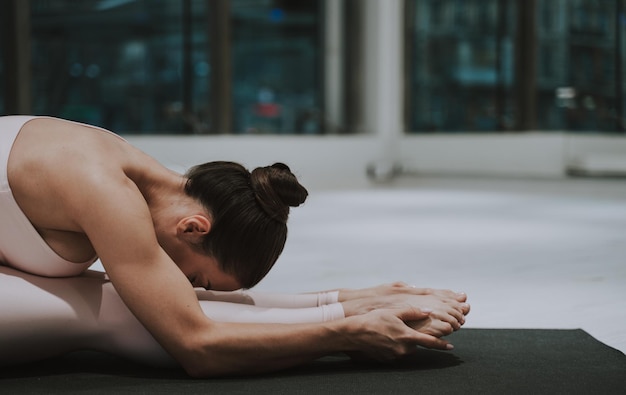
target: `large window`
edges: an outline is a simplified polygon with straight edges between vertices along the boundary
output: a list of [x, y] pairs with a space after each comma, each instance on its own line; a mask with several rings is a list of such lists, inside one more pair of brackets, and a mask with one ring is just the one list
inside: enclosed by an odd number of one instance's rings
[[[5, 112], [4, 100], [5, 94], [5, 85], [4, 81], [5, 81], [4, 63], [3, 59], [4, 55], [3, 51], [0, 50], [0, 114], [4, 114]], [[3, 41], [3, 31], [4, 30], [0, 29], [0, 43], [4, 42]], [[0, 23], [3, 21], [0, 17]]]
[[537, 127], [543, 129], [561, 129], [579, 131], [616, 131], [620, 129], [624, 114], [620, 99], [624, 95], [623, 76], [623, 48], [619, 47], [620, 35], [624, 34], [624, 16], [618, 12], [619, 1], [572, 0], [566, 1], [538, 0], [537, 9], [538, 52], [537, 105]]
[[164, 0], [102, 1], [95, 0], [65, 1], [32, 0], [32, 71], [33, 113], [47, 114], [103, 126], [117, 131], [152, 132], [190, 131], [196, 123], [190, 122], [207, 107], [209, 63], [207, 45], [205, 1], [198, 0], [181, 2]]
[[515, 30], [515, 3], [511, 1], [487, 0], [459, 1], [455, 0], [407, 0], [409, 34], [408, 59], [408, 75], [409, 91], [407, 97], [408, 123], [410, 131], [490, 131], [511, 128], [513, 124], [512, 94], [514, 71], [513, 43]]
[[[14, 52], [8, 61], [12, 70], [28, 70], [13, 90], [1, 91], [0, 102], [9, 100], [14, 111], [56, 116], [97, 125], [124, 133], [323, 133], [324, 41], [324, 0], [53, 0], [32, 0], [28, 2], [8, 0], [6, 4], [24, 15], [26, 24], [10, 18], [2, 45]], [[12, 56], [18, 52], [14, 43], [32, 50], [26, 55]], [[13, 78], [0, 68], [0, 80]]]
[[562, 130], [612, 133], [625, 131], [625, 94], [624, 71], [626, 18], [624, 14], [624, 0], [569, 0], [565, 1], [547, 0], [407, 0], [409, 34], [407, 72], [409, 86], [407, 111], [409, 130], [419, 132], [446, 131]]
[[234, 130], [238, 132], [253, 133], [280, 132], [316, 133], [320, 131], [322, 110], [321, 101], [321, 59], [320, 48], [321, 2], [316, 0], [280, 1], [256, 0], [233, 0], [231, 4], [232, 32], [232, 53]]

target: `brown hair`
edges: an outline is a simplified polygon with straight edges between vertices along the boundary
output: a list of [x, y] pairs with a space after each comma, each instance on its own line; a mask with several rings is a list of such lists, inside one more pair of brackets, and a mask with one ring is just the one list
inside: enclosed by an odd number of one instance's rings
[[203, 240], [201, 246], [204, 252], [217, 260], [222, 270], [236, 277], [245, 288], [250, 288], [258, 283], [270, 270], [282, 252], [287, 238], [287, 221], [290, 208], [298, 206], [306, 200], [308, 192], [298, 181], [287, 165], [280, 163], [265, 167], [256, 168], [251, 173], [240, 164], [229, 162], [219, 161], [202, 164], [191, 168], [186, 175], [188, 179], [185, 186], [185, 192], [202, 203], [211, 216], [212, 222], [211, 230]]

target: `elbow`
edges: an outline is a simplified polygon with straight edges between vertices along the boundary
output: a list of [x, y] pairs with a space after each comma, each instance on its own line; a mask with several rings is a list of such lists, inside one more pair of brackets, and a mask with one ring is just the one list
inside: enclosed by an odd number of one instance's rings
[[217, 377], [223, 374], [221, 374], [205, 364], [199, 363], [184, 363], [183, 368], [188, 376], [197, 379], [204, 379], [208, 378]]
[[200, 336], [186, 342], [176, 357], [177, 360], [184, 370], [190, 377], [198, 379], [216, 377], [234, 373], [232, 365], [228, 359], [228, 355], [221, 351], [220, 341], [211, 336], [206, 336], [212, 331], [207, 331]]
[[183, 353], [181, 357], [177, 358], [180, 364], [188, 376], [199, 379], [216, 377], [229, 373], [222, 367], [220, 367], [220, 357], [217, 355], [210, 355], [205, 344], [205, 346], [198, 349], [189, 349]]

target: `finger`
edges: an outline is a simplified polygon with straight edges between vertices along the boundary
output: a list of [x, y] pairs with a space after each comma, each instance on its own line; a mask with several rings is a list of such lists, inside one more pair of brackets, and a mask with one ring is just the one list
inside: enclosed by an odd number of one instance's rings
[[447, 350], [451, 350], [455, 347], [447, 340], [430, 335], [414, 331], [414, 336], [412, 340], [414, 344], [424, 347], [434, 349]]
[[455, 304], [451, 306], [453, 307], [455, 311], [456, 311], [455, 316], [461, 315], [462, 316], [469, 314], [470, 309], [470, 305], [466, 303], [462, 303], [458, 304], [455, 303]]
[[413, 307], [407, 307], [405, 308], [399, 308], [394, 311], [395, 315], [403, 321], [405, 322], [422, 320], [428, 318], [433, 310], [425, 308], [420, 309]]
[[439, 338], [444, 336], [449, 335], [455, 331], [451, 324], [440, 320], [426, 319], [428, 320], [415, 321], [407, 323], [408, 326], [417, 331], [426, 334]]
[[390, 284], [392, 293], [397, 294], [423, 295], [428, 295], [433, 294], [434, 290], [430, 288], [420, 288], [414, 285], [401, 282], [395, 282]]
[[429, 288], [419, 288], [415, 286], [410, 286], [408, 290], [408, 293], [415, 295], [430, 295], [434, 293], [433, 289]]
[[463, 325], [465, 322], [465, 316], [462, 311], [461, 309], [460, 309], [453, 308], [448, 310], [448, 315], [454, 319], [459, 325]]
[[448, 323], [453, 326], [454, 330], [458, 330], [465, 322], [465, 318], [463, 314], [459, 311], [453, 308], [449, 307], [441, 310], [435, 310], [431, 315], [431, 317], [442, 321]]

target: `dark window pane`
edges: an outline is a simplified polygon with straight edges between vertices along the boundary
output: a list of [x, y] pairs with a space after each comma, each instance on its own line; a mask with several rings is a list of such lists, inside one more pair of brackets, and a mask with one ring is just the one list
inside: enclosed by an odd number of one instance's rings
[[618, 80], [616, 85], [621, 86], [619, 93], [618, 107], [620, 110], [618, 116], [618, 128], [622, 133], [626, 131], [626, 0], [622, 0], [619, 4], [618, 14], [616, 19], [619, 30], [619, 62], [617, 67], [618, 73]]
[[320, 49], [321, 1], [315, 0], [231, 0], [232, 29], [232, 46], [234, 130], [239, 133], [262, 133], [267, 132], [290, 133], [318, 133], [322, 123], [320, 119], [321, 110]]
[[623, 74], [623, 67], [618, 70], [618, 34], [617, 1], [577, 0], [559, 2], [548, 0], [537, 0], [539, 54], [538, 52], [537, 104], [537, 125], [539, 129], [586, 131], [616, 131], [623, 113], [619, 107], [619, 98], [623, 93], [623, 89], [618, 82]]
[[[5, 83], [4, 60], [3, 48], [0, 48], [0, 106], [0, 115], [5, 113]], [[4, 45], [3, 29], [0, 29], [0, 45]]]
[[[183, 121], [196, 118], [191, 114], [207, 107], [209, 63], [207, 45], [205, 0], [191, 1], [191, 18], [184, 20], [183, 1], [150, 0], [120, 1], [71, 0], [55, 1], [32, 0], [33, 82], [34, 112], [96, 124], [120, 132], [170, 132], [190, 129], [189, 122]], [[191, 95], [194, 105], [184, 113], [184, 97]], [[183, 92], [183, 78], [191, 78], [190, 92]], [[188, 37], [183, 37], [183, 23], [192, 24]], [[190, 42], [189, 53], [184, 53], [184, 38]], [[186, 55], [191, 61], [186, 69], [183, 59]]]
[[514, 2], [506, 0], [477, 0], [469, 1], [447, 0], [408, 0], [410, 35], [408, 78], [410, 85], [408, 99], [409, 131], [490, 131], [510, 128], [513, 124], [512, 93], [514, 58], [513, 47], [515, 20]]

